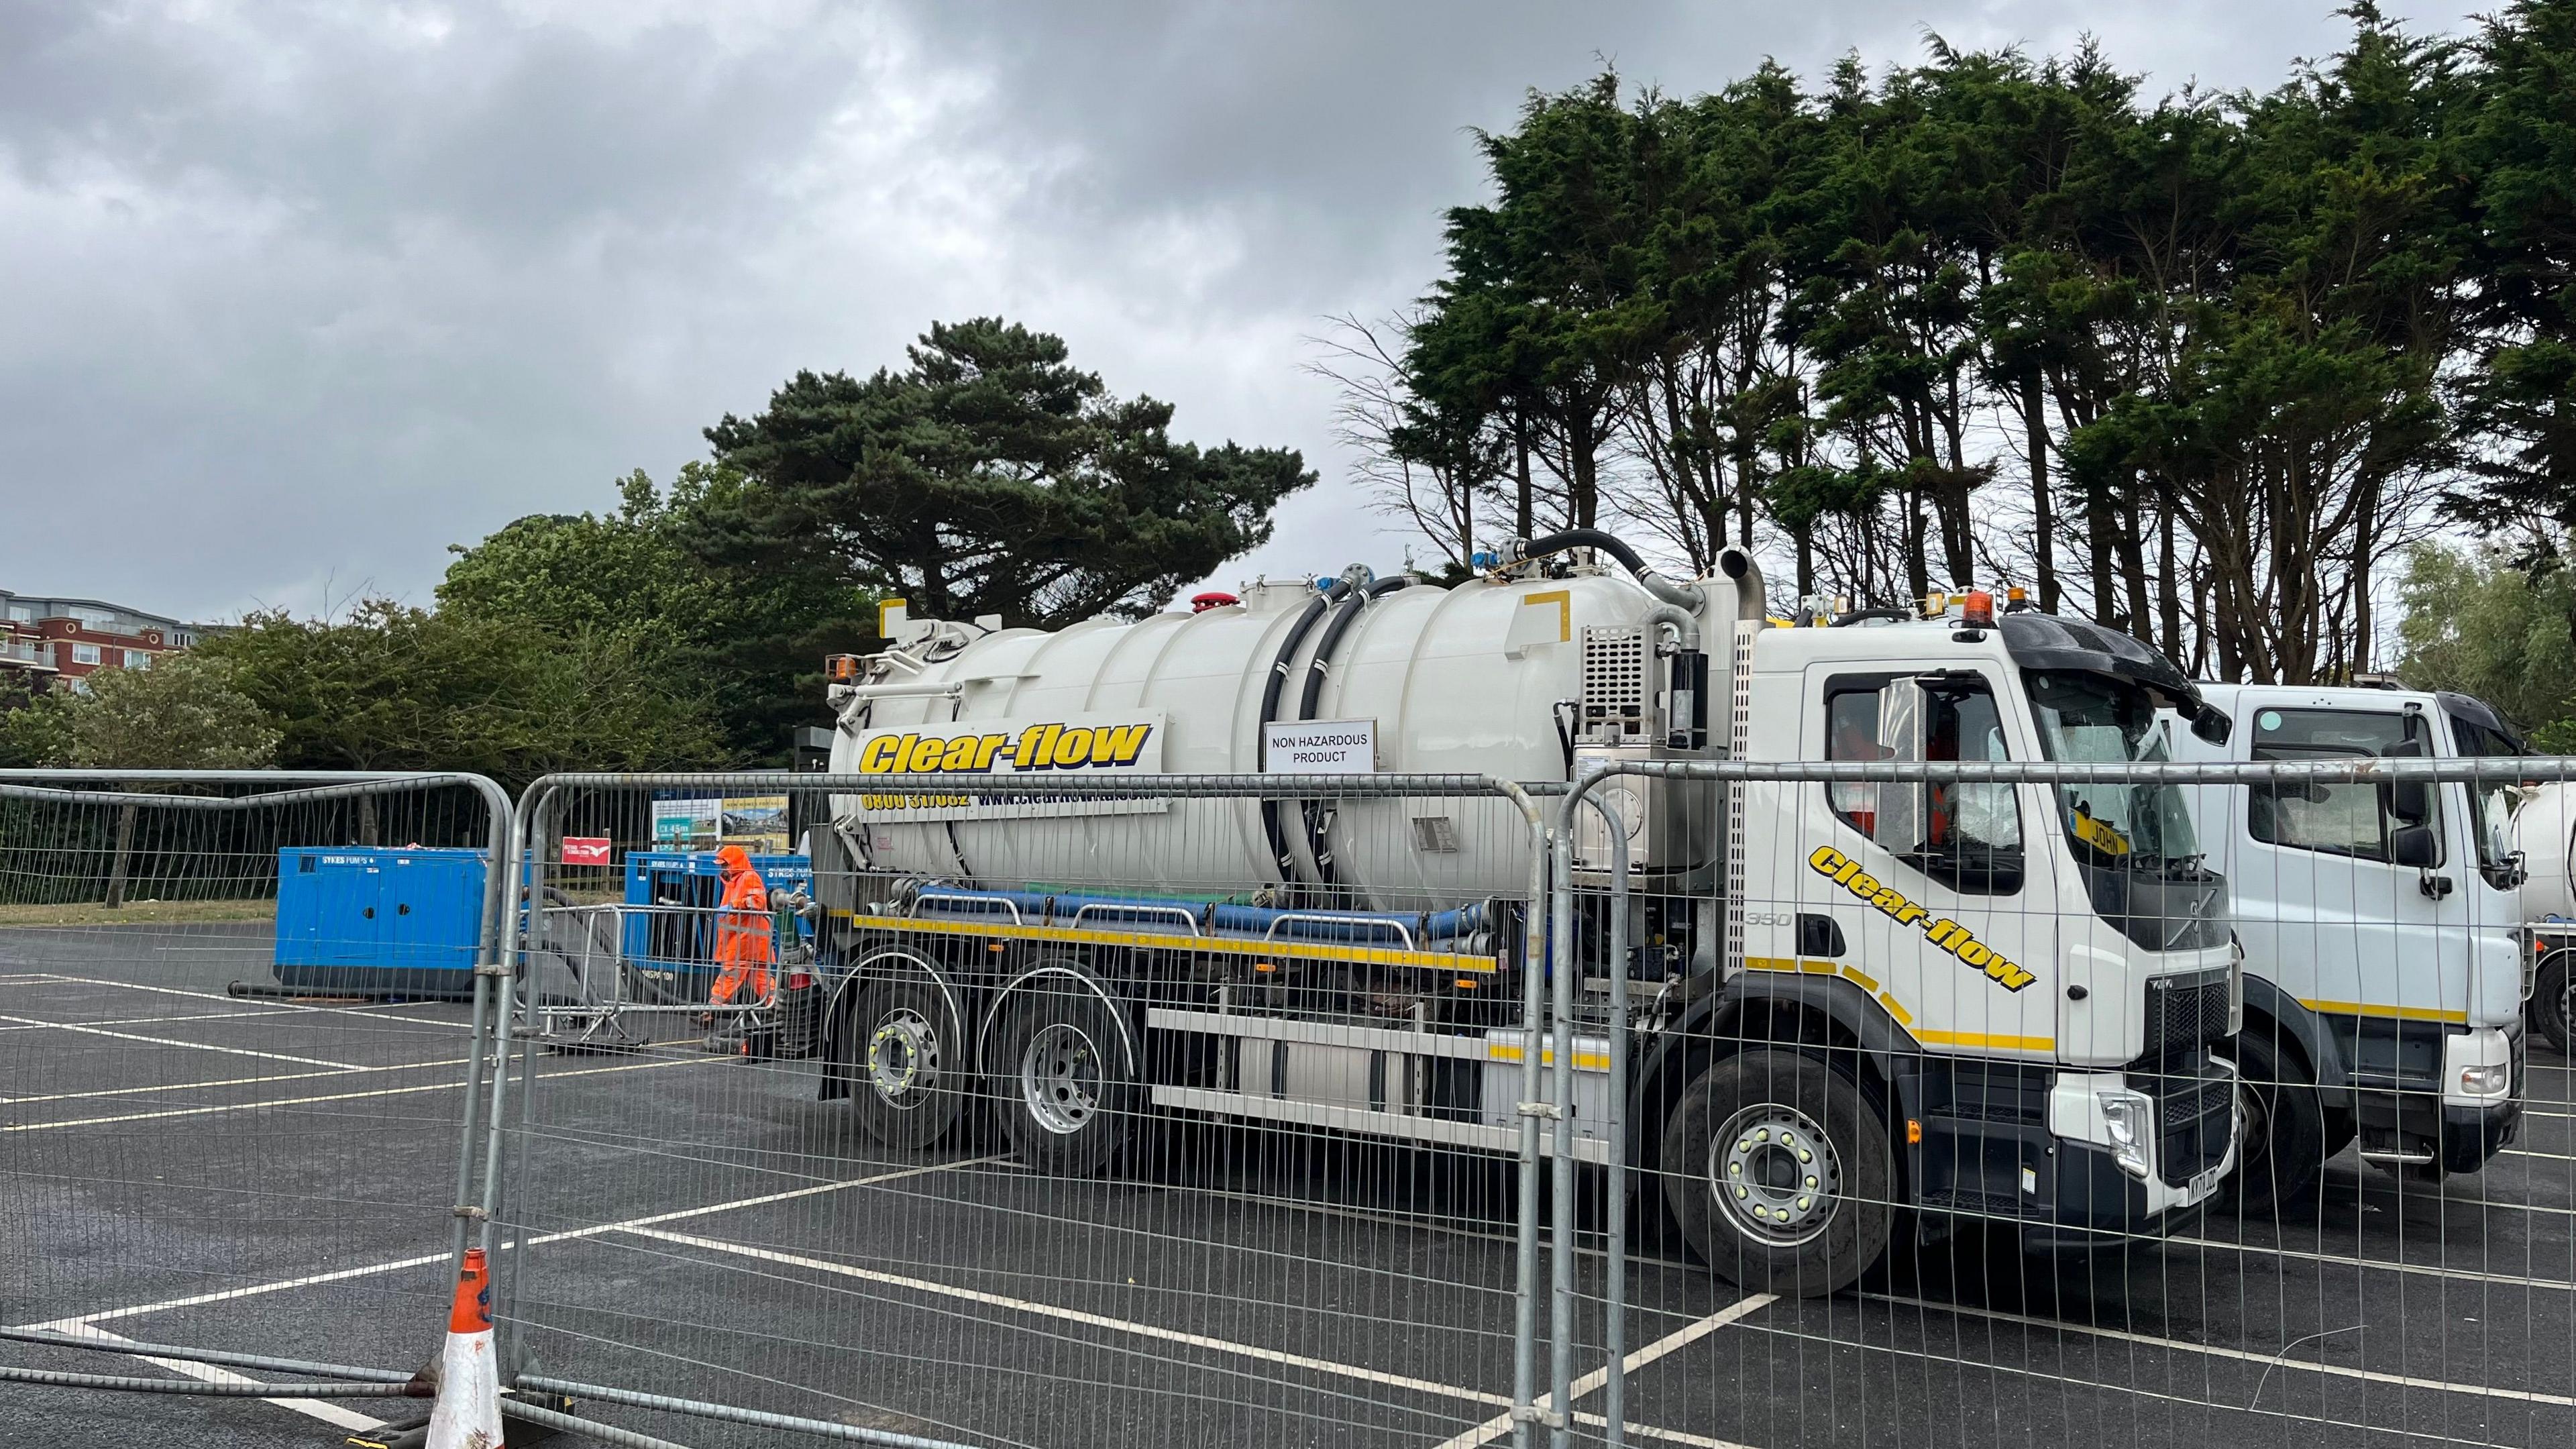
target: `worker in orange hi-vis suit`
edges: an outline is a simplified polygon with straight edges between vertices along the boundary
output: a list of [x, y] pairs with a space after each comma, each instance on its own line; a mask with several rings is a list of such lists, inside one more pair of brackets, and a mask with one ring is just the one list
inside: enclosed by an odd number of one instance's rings
[[[715, 923], [714, 959], [720, 969], [709, 999], [718, 1007], [729, 1005], [748, 988], [748, 1005], [768, 1001], [774, 992], [770, 967], [773, 957], [770, 905], [764, 883], [742, 846], [727, 844], [717, 852], [724, 888]], [[708, 1042], [712, 1049], [724, 1049], [740, 1039], [740, 1031], [721, 1031]]]

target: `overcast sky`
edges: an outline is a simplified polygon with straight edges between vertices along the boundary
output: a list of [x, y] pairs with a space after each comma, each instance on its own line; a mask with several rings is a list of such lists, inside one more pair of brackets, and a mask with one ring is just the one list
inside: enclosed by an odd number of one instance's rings
[[[2155, 90], [2276, 84], [2292, 57], [2330, 52], [2344, 31], [2323, 0], [1816, 0], [1674, 4], [808, 4], [766, 0], [497, 5], [0, 2], [0, 589], [93, 596], [209, 621], [268, 604], [311, 613], [379, 592], [427, 603], [453, 543], [469, 543], [521, 514], [613, 507], [613, 479], [638, 466], [666, 480], [725, 411], [753, 412], [794, 368], [874, 370], [931, 321], [995, 312], [1060, 334], [1116, 390], [1174, 401], [1179, 437], [1300, 446], [1324, 482], [1282, 509], [1275, 543], [1219, 579], [1397, 562], [1404, 540], [1358, 506], [1330, 437], [1330, 391], [1301, 370], [1332, 313], [1386, 314], [1436, 276], [1441, 210], [1483, 195], [1466, 128], [1508, 126], [1526, 89], [1574, 85], [1609, 59], [1630, 79], [1689, 94], [1720, 86], [1770, 55], [1811, 74], [1855, 47], [1875, 66], [1920, 58], [1924, 38], [2062, 52], [2088, 29]], [[2475, 5], [2399, 0], [2390, 10], [2453, 29]]]

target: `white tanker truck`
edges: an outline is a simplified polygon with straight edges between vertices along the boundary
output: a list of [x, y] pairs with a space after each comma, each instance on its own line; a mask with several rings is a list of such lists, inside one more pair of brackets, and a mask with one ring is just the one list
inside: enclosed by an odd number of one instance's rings
[[2511, 841], [2527, 877], [2521, 892], [2522, 926], [2519, 943], [2529, 967], [2527, 1019], [2562, 1057], [2576, 1055], [2576, 781], [2548, 780], [2529, 789], [2511, 815]]
[[[1848, 1286], [1905, 1230], [1930, 1238], [1966, 1218], [2009, 1221], [2035, 1249], [2168, 1233], [2200, 1216], [2235, 1157], [2234, 1078], [2217, 1053], [2243, 1006], [2220, 880], [2207, 872], [2170, 788], [1846, 784], [1628, 780], [1631, 1018], [1612, 1022], [1599, 933], [1581, 932], [1576, 1156], [1603, 1162], [1616, 1123], [1695, 1251], [1745, 1286], [1813, 1294]], [[987, 1108], [1023, 1159], [1063, 1173], [1110, 1167], [1148, 1112], [1190, 1112], [1509, 1154], [1521, 1142], [1520, 1017], [1531, 834], [1500, 797], [1130, 800], [922, 791], [917, 786], [839, 797], [813, 844], [833, 994], [823, 1087], [888, 1145], [922, 1147]], [[2158, 706], [2200, 707], [2176, 668], [2129, 637], [2029, 611], [1924, 618], [1883, 610], [1774, 628], [1752, 560], [1731, 550], [1704, 581], [1665, 580], [1611, 536], [1584, 529], [1515, 545], [1456, 588], [1390, 578], [1259, 584], [1203, 610], [1041, 631], [883, 613], [884, 652], [834, 660], [835, 774], [1286, 773], [1286, 753], [1365, 749], [1375, 770], [1565, 783], [1585, 758], [1811, 760], [1900, 756], [2100, 760], [2152, 756]], [[1603, 1062], [1610, 1033], [1628, 1032], [1631, 1092], [1613, 1113]]]

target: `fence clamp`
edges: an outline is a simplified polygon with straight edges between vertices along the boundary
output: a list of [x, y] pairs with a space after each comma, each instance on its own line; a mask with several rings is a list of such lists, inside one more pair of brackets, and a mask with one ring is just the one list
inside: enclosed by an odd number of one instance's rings
[[452, 1209], [452, 1217], [472, 1221], [485, 1221], [488, 1216], [483, 1208], [477, 1205], [459, 1205]]
[[1568, 1421], [1563, 1414], [1548, 1408], [1532, 1405], [1515, 1407], [1509, 1412], [1511, 1420], [1518, 1423], [1531, 1423], [1552, 1429], [1565, 1428]]
[[494, 961], [478, 963], [473, 969], [475, 975], [495, 977], [509, 977], [513, 975], [513, 968], [507, 963]]
[[1517, 1104], [1517, 1113], [1522, 1116], [1558, 1120], [1562, 1120], [1565, 1114], [1555, 1103], [1546, 1101], [1524, 1101]]

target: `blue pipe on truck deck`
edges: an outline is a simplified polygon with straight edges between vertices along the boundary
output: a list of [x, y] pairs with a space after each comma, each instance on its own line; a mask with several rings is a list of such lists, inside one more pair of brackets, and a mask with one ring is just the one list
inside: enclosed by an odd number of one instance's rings
[[[1485, 928], [1488, 914], [1483, 903], [1429, 913], [1330, 911], [1295, 911], [1244, 904], [1155, 897], [974, 889], [941, 884], [926, 888], [925, 895], [1015, 905], [1024, 917], [1035, 915], [1050, 923], [1062, 923], [1087, 906], [1097, 914], [1127, 910], [1131, 920], [1148, 920], [1147, 911], [1187, 910], [1200, 922], [1201, 930], [1268, 936], [1283, 916], [1297, 916], [1283, 927], [1282, 940], [1363, 942], [1389, 939], [1383, 927], [1392, 923], [1413, 931], [1418, 941], [1450, 941]], [[1316, 915], [1339, 919], [1315, 920]]]

